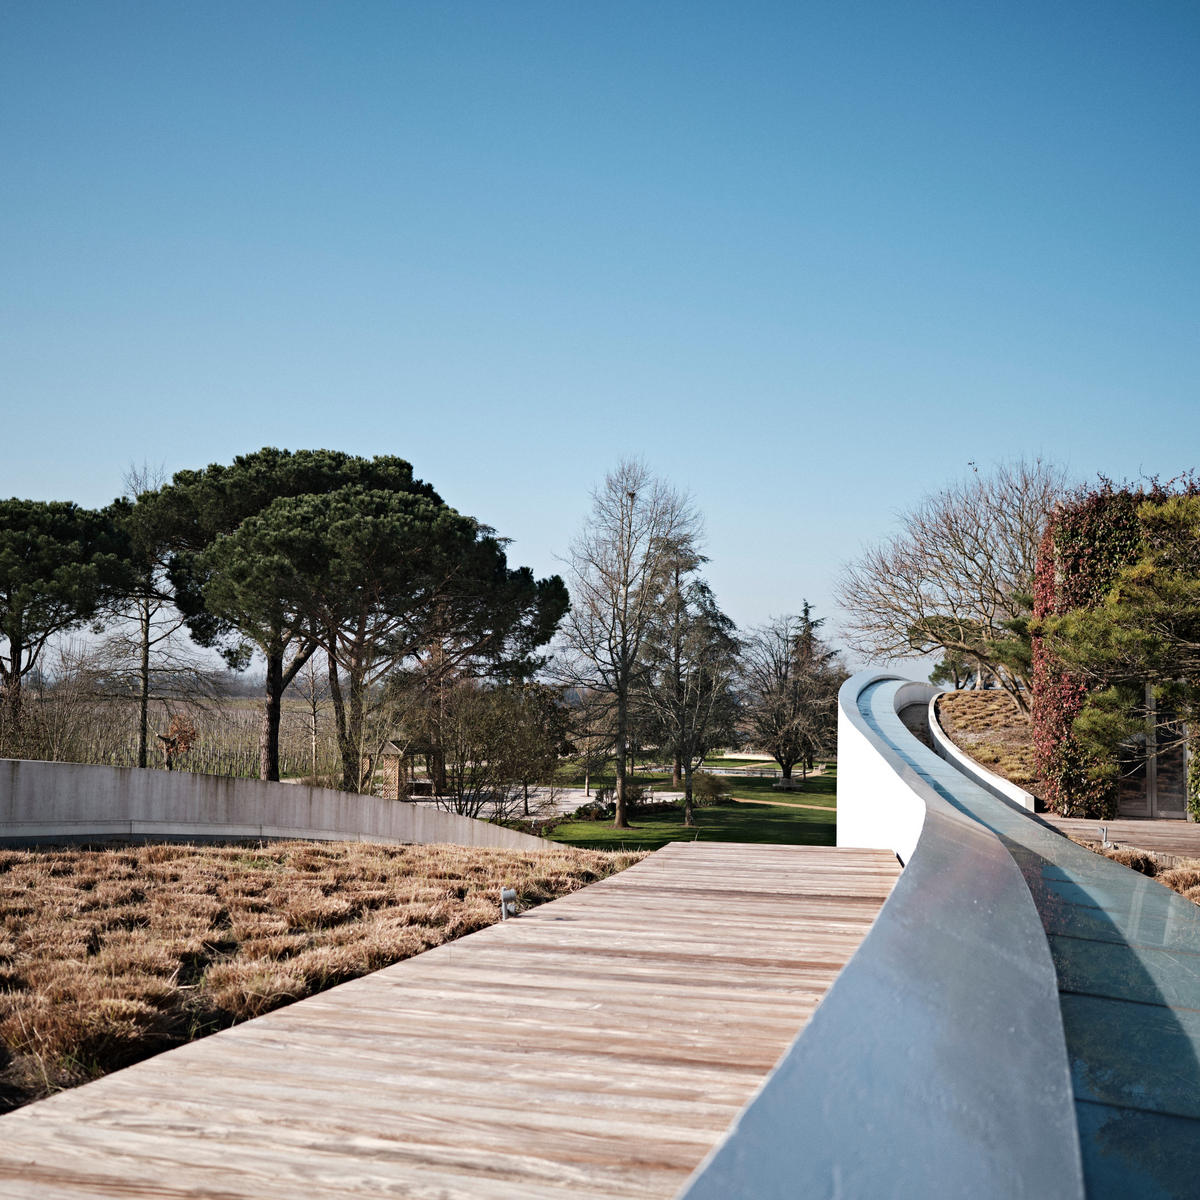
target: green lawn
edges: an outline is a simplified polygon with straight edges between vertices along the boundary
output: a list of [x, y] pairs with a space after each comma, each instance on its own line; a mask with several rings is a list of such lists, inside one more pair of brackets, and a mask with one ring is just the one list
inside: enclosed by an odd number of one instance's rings
[[730, 780], [732, 795], [740, 798], [770, 800], [770, 804], [725, 803], [696, 810], [696, 828], [685, 827], [682, 810], [632, 819], [633, 829], [614, 829], [609, 821], [571, 821], [557, 826], [548, 836], [553, 840], [580, 847], [603, 849], [656, 849], [672, 841], [689, 840], [815, 845], [834, 845], [836, 840], [836, 777], [833, 771], [809, 780], [805, 790], [782, 794], [772, 788], [770, 780], [744, 779]]
[[723, 777], [722, 781], [734, 797], [768, 800], [781, 805], [817, 805], [828, 806], [832, 812], [836, 806], [836, 769], [830, 768], [825, 774], [808, 778], [802, 790], [784, 792], [775, 788], [772, 779], [733, 777]]
[[720, 768], [779, 771], [779, 766], [774, 760], [762, 759], [747, 759], [733, 758], [717, 755], [706, 758], [703, 765], [705, 769]]

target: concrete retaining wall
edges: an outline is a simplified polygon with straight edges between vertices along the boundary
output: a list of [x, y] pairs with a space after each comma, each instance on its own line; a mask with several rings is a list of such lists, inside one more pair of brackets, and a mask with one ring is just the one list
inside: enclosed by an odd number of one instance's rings
[[940, 725], [936, 710], [938, 695], [929, 700], [928, 722], [930, 734], [937, 754], [997, 798], [1016, 805], [1026, 811], [1034, 813], [1036, 805], [1034, 795], [988, 770], [952, 743]]
[[496, 825], [419, 805], [303, 785], [282, 784], [182, 772], [0, 759], [0, 843], [12, 845], [68, 840], [139, 839], [211, 840], [236, 838], [259, 839], [297, 838], [327, 841], [356, 840], [402, 844], [435, 843], [519, 849], [547, 849], [540, 839]]
[[[888, 758], [881, 756], [871, 732], [855, 719], [857, 711], [839, 703], [838, 751], [837, 846], [893, 850], [906, 865], [919, 842], [926, 816], [926, 805]], [[911, 683], [903, 686], [903, 695], [897, 699], [901, 707], [927, 700], [936, 690], [927, 685]], [[890, 674], [868, 673], [857, 677], [860, 690], [875, 681], [895, 679]]]

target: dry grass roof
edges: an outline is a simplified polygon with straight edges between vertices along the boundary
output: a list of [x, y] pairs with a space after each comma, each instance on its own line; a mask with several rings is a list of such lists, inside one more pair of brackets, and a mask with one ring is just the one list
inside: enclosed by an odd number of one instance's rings
[[942, 727], [953, 743], [988, 769], [1036, 795], [1038, 791], [1038, 781], [1034, 765], [1031, 722], [1008, 693], [998, 690], [960, 690], [943, 694], [938, 701], [938, 714]]
[[643, 856], [554, 848], [543, 852], [432, 846], [291, 842], [262, 847], [153, 844], [120, 848], [0, 850], [0, 1112], [421, 952], [498, 920], [498, 888], [515, 887], [522, 906], [553, 899], [628, 866]]

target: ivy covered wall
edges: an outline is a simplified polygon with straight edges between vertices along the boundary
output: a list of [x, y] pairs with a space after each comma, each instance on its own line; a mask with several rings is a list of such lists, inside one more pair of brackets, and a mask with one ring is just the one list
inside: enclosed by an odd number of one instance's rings
[[[1118, 569], [1137, 556], [1136, 505], [1130, 497], [1105, 489], [1060, 507], [1047, 529], [1040, 545], [1035, 579], [1033, 624], [1076, 607], [1089, 607], [1099, 602]], [[1108, 818], [1116, 813], [1116, 789], [1110, 781], [1096, 778], [1094, 772], [1099, 765], [1077, 741], [1071, 728], [1087, 697], [1087, 683], [1063, 665], [1041, 636], [1033, 637], [1033, 679], [1032, 716], [1035, 759], [1049, 809], [1063, 815]]]
[[[1035, 760], [1048, 807], [1062, 815], [1106, 819], [1116, 816], [1119, 784], [1112, 761], [1100, 759], [1075, 736], [1075, 722], [1089, 697], [1089, 689], [1103, 684], [1094, 675], [1089, 679], [1065, 665], [1038, 631], [1047, 619], [1073, 611], [1097, 609], [1108, 599], [1120, 574], [1139, 561], [1145, 550], [1139, 507], [1146, 503], [1163, 504], [1171, 493], [1156, 483], [1141, 489], [1116, 488], [1106, 481], [1101, 487], [1077, 495], [1059, 507], [1044, 534], [1039, 550], [1033, 599], [1032, 642], [1033, 669], [1032, 714]], [[1189, 805], [1200, 815], [1200, 758], [1193, 756], [1188, 774]], [[1197, 487], [1194, 477], [1187, 477], [1181, 494], [1196, 495]]]

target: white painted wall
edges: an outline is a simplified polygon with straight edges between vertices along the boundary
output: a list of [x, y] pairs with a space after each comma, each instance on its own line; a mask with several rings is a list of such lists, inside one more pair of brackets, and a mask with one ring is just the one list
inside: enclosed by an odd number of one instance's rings
[[988, 770], [952, 743], [940, 725], [936, 714], [937, 695], [929, 701], [929, 726], [936, 753], [997, 798], [1013, 803], [1027, 811], [1034, 812], [1036, 807], [1034, 795]]
[[420, 805], [302, 785], [282, 784], [182, 772], [0, 759], [0, 843], [69, 838], [296, 838], [331, 841], [358, 840], [403, 844], [438, 843], [520, 849], [547, 849], [547, 843], [524, 833]]
[[837, 827], [837, 845], [841, 847], [890, 849], [905, 863], [909, 861], [921, 836], [927, 809], [923, 800], [908, 784], [880, 743], [863, 728], [856, 709], [858, 695], [874, 680], [897, 678], [887, 673], [855, 676], [843, 686], [839, 699]]

